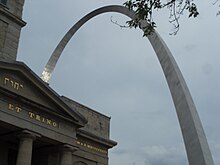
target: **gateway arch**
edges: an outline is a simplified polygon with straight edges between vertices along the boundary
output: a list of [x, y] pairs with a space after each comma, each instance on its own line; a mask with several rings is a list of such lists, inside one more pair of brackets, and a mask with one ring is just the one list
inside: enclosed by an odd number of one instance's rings
[[[183, 137], [188, 159], [189, 165], [214, 165], [213, 159], [211, 154], [207, 140], [203, 129], [202, 124], [197, 112], [195, 105], [193, 101], [186, 83], [177, 64], [174, 59], [170, 51], [158, 33], [154, 32], [153, 34], [148, 36], [148, 38], [157, 56], [162, 68], [172, 96], [179, 122]], [[108, 12], [115, 12], [123, 14], [133, 19], [136, 17], [135, 12], [125, 7], [116, 5], [112, 5], [108, 6], [102, 7], [91, 12], [78, 21], [65, 35], [57, 46], [46, 65], [42, 74], [42, 79], [46, 82], [48, 82], [54, 69], [57, 62], [62, 52], [69, 41], [73, 36], [78, 29], [89, 20], [94, 17], [100, 14]], [[143, 27], [148, 23], [142, 22]]]

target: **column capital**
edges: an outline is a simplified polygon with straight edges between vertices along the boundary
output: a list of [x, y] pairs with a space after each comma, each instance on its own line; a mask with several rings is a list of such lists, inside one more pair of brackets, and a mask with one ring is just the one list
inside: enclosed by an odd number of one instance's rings
[[72, 153], [78, 150], [78, 147], [67, 144], [64, 144], [59, 147], [60, 151], [64, 151], [65, 153], [65, 151], [69, 152], [73, 152]]
[[41, 135], [28, 130], [21, 130], [23, 131], [19, 132], [18, 137], [19, 139], [23, 138], [27, 138], [35, 140], [36, 138], [41, 137]]
[[73, 163], [73, 158], [72, 156], [73, 152], [77, 151], [78, 149], [77, 147], [67, 144], [62, 144], [64, 145], [60, 146], [60, 164], [58, 165], [72, 165]]

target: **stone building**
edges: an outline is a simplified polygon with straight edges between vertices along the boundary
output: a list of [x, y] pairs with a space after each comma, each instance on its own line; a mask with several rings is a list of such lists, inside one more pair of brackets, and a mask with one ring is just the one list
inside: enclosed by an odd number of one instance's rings
[[22, 13], [24, 0], [0, 0], [0, 147], [0, 164], [3, 165], [89, 165], [108, 165], [108, 150], [118, 143], [111, 140], [109, 135], [110, 129], [110, 118], [70, 99], [66, 97], [58, 95], [48, 84], [43, 81], [27, 66], [22, 62], [16, 61], [17, 52], [21, 28], [26, 24], [22, 19]]

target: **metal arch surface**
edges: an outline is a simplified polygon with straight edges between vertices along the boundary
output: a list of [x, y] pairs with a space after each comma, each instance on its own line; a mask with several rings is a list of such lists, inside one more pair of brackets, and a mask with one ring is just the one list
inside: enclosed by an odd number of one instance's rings
[[75, 33], [76, 33], [79, 28], [92, 18], [98, 15], [108, 12], [117, 12], [125, 15], [133, 19], [135, 18], [135, 14], [134, 11], [129, 10], [129, 9], [122, 6], [116, 5], [112, 5], [108, 6], [102, 7], [91, 12], [86, 15], [82, 18], [74, 25], [71, 28], [64, 36], [55, 49], [52, 54], [43, 71], [41, 77], [43, 81], [48, 82], [50, 79], [52, 75], [52, 73], [55, 67], [58, 60], [67, 44]]
[[[154, 49], [162, 68], [172, 96], [179, 122], [183, 137], [188, 159], [190, 165], [214, 165], [213, 159], [211, 154], [207, 140], [199, 117], [195, 106], [186, 83], [176, 62], [167, 46], [158, 33], [154, 32], [152, 35], [148, 36], [149, 41]], [[135, 19], [135, 13], [122, 6], [112, 5], [97, 9], [90, 13], [85, 16], [74, 25], [66, 34], [55, 49], [44, 70], [43, 75], [46, 75], [46, 78], [50, 78], [52, 72], [63, 50], [71, 38], [80, 27], [89, 20], [94, 17], [100, 14], [107, 12], [117, 12], [125, 15], [131, 18], [131, 19]], [[145, 23], [147, 22], [143, 22], [143, 27]]]

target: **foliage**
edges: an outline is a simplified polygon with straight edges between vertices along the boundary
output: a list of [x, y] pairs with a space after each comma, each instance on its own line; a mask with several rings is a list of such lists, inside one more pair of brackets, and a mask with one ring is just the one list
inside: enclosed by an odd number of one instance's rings
[[[216, 1], [212, 4], [214, 5], [218, 4], [219, 8], [220, 6], [219, 2], [220, 0], [214, 0]], [[220, 11], [217, 11], [216, 16], [219, 16], [220, 15]]]
[[[187, 16], [192, 17], [197, 17], [199, 13], [198, 11], [195, 3], [193, 3], [193, 0], [164, 0], [166, 1], [160, 0], [129, 0], [124, 3], [124, 6], [128, 8], [130, 10], [134, 10], [136, 14], [136, 19], [132, 20], [130, 20], [126, 22], [130, 28], [134, 27], [135, 28], [140, 27], [138, 28], [143, 28], [144, 32], [143, 36], [147, 36], [151, 34], [154, 30], [156, 26], [156, 24], [153, 19], [153, 15], [154, 11], [156, 11], [160, 10], [164, 8], [168, 8], [169, 12], [169, 21], [174, 25], [175, 31], [170, 34], [174, 34], [174, 35], [178, 32], [179, 28], [179, 20], [184, 11], [187, 11], [189, 15]], [[144, 20], [148, 23], [145, 27], [141, 27], [141, 21]]]

